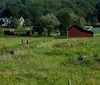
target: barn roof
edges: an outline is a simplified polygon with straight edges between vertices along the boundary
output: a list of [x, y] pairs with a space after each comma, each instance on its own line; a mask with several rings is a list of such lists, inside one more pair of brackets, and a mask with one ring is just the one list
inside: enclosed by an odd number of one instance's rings
[[73, 25], [67, 28], [67, 30], [69, 30], [73, 27], [75, 27], [80, 30], [84, 32], [88, 32], [93, 33], [92, 31], [86, 30], [81, 27], [77, 25]]

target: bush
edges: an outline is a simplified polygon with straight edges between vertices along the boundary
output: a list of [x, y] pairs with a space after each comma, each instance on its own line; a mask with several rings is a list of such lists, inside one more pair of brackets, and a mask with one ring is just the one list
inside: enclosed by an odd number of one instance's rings
[[76, 65], [80, 65], [89, 66], [90, 68], [90, 66], [95, 64], [96, 63], [94, 59], [92, 58], [93, 59], [87, 58], [83, 60], [80, 60], [80, 61], [77, 59], [69, 57], [69, 59], [64, 61], [63, 63], [62, 61], [62, 65], [67, 66], [65, 65], [71, 64]]
[[3, 31], [1, 27], [0, 29], [0, 36], [4, 35], [3, 34]]
[[14, 53], [15, 49], [10, 47], [2, 46], [0, 49], [0, 55], [8, 54], [12, 54], [11, 53], [12, 50]]
[[99, 62], [100, 60], [100, 56], [97, 52], [95, 55], [94, 53], [94, 60]]

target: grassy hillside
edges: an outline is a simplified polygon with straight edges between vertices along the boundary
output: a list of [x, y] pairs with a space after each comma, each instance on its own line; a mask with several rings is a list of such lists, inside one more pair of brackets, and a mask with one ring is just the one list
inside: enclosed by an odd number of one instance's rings
[[[99, 55], [100, 47], [99, 49], [100, 43], [100, 39], [99, 37], [91, 38], [80, 38], [72, 39], [74, 38], [68, 39], [62, 39], [48, 38], [46, 37], [40, 38], [36, 37], [38, 38], [0, 38], [0, 85], [68, 85], [68, 81], [70, 78], [72, 85], [99, 85], [100, 83], [100, 53]], [[27, 39], [29, 40], [29, 44], [27, 45], [21, 45], [21, 40], [23, 39]], [[87, 58], [85, 60], [81, 61], [78, 60], [78, 57], [81, 55], [87, 56]], [[12, 56], [10, 53], [11, 50], [16, 51]]]

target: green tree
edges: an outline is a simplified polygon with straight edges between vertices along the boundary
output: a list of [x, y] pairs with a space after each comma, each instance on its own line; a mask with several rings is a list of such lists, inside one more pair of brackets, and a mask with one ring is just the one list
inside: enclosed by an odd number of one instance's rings
[[54, 29], [56, 29], [54, 28], [60, 25], [60, 23], [58, 19], [57, 19], [55, 15], [51, 14], [48, 14], [44, 16], [41, 16], [40, 20], [41, 22], [40, 21], [41, 26], [45, 29], [44, 30], [47, 34], [49, 36], [51, 31]]
[[49, 14], [51, 13], [56, 15], [57, 17], [58, 13], [60, 16], [60, 11], [63, 10], [66, 12], [66, 10], [71, 17], [72, 21], [72, 22], [77, 23], [79, 23], [79, 18], [83, 17], [87, 23], [87, 25], [89, 21], [91, 23], [93, 17], [97, 17], [100, 23], [99, 17], [100, 19], [100, 0], [0, 0], [0, 17], [8, 17], [12, 16], [16, 18], [20, 18], [18, 17], [22, 16], [26, 19], [31, 19], [31, 20], [34, 24], [38, 24], [39, 22], [40, 17], [43, 15]]
[[1, 17], [10, 17], [12, 14], [9, 8], [8, 8], [4, 10], [3, 10], [1, 14]]
[[31, 26], [32, 25], [32, 21], [29, 19], [25, 19], [25, 26]]
[[14, 6], [7, 8], [6, 9], [2, 11], [1, 17], [10, 17], [10, 16], [14, 17], [18, 17], [19, 13], [18, 15], [19, 11], [19, 8], [18, 8]]
[[19, 13], [18, 15], [19, 11], [19, 8], [18, 7], [12, 6], [13, 7], [9, 7], [9, 8], [11, 12], [11, 16], [14, 17], [18, 17]]
[[13, 24], [15, 28], [21, 27], [20, 26], [20, 24], [19, 19], [14, 18], [13, 21], [14, 23]]
[[79, 17], [78, 20], [78, 24], [82, 26], [86, 25], [86, 21], [85, 21], [84, 17]]
[[32, 17], [30, 13], [28, 11], [23, 8], [21, 10], [20, 8], [19, 15], [24, 17], [26, 19], [31, 19]]
[[70, 26], [72, 24], [72, 20], [70, 15], [65, 9], [61, 9], [63, 10], [60, 10], [57, 16], [59, 21], [60, 21], [61, 25], [60, 26], [60, 31], [61, 35], [66, 35], [66, 28]]
[[94, 25], [98, 23], [99, 22], [97, 18], [96, 17], [92, 17], [94, 18], [91, 20], [92, 25]]

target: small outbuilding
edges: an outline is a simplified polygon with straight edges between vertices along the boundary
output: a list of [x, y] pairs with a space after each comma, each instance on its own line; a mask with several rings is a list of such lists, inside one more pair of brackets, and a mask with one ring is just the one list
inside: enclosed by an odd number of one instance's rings
[[81, 27], [77, 25], [72, 25], [71, 27], [67, 28], [67, 37], [93, 37], [93, 32], [91, 31], [86, 30]]
[[21, 36], [33, 36], [34, 34], [34, 30], [15, 30], [11, 29], [9, 30], [4, 30], [4, 35], [11, 35], [14, 36], [12, 35]]

